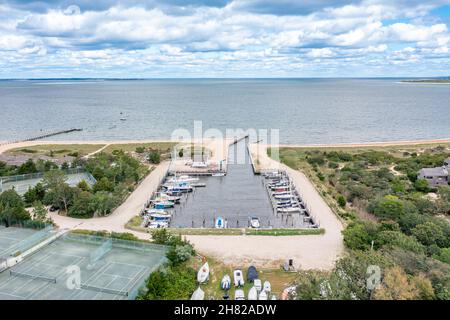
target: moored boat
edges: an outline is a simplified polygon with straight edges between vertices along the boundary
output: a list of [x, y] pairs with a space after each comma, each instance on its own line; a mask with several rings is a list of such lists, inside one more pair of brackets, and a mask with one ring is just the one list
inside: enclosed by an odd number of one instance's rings
[[193, 293], [191, 297], [191, 300], [204, 300], [205, 293], [204, 292], [199, 286]]
[[254, 286], [249, 290], [248, 295], [248, 300], [257, 300], [258, 298], [258, 294], [257, 290]]
[[229, 290], [231, 287], [231, 279], [229, 275], [226, 275], [222, 278], [221, 283], [221, 289], [225, 290]]
[[207, 282], [209, 278], [209, 274], [210, 270], [209, 271], [209, 266], [208, 262], [205, 262], [201, 267], [198, 272], [197, 277], [197, 281], [201, 284]]

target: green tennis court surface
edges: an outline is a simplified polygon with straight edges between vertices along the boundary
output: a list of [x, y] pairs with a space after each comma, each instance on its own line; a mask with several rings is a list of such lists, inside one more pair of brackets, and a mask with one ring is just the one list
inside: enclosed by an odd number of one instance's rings
[[147, 243], [120, 240], [90, 236], [68, 234], [41, 249], [12, 268], [0, 273], [0, 299], [25, 299], [64, 300], [68, 299], [99, 300], [134, 299], [150, 273], [165, 261], [166, 247]]

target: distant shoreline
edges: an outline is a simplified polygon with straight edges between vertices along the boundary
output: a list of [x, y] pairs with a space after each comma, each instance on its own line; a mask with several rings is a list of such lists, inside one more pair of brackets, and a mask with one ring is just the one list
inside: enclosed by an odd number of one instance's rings
[[449, 85], [450, 83], [450, 79], [440, 79], [442, 80], [436, 79], [424, 79], [422, 80], [404, 80], [400, 81], [400, 83], [404, 83], [423, 84], [440, 84]]

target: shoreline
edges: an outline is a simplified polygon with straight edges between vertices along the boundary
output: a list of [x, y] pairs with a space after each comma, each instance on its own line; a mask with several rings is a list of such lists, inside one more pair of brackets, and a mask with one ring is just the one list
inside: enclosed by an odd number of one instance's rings
[[[141, 140], [62, 140], [61, 141], [55, 140], [42, 140], [13, 143], [1, 144], [6, 142], [0, 141], [0, 153], [13, 149], [32, 146], [43, 145], [71, 145], [69, 144], [80, 145], [84, 144], [93, 145], [135, 144], [146, 143], [186, 143], [186, 141], [161, 140], [149, 139], [145, 139]], [[378, 147], [401, 146], [408, 146], [421, 145], [445, 143], [450, 143], [450, 138], [444, 138], [440, 139], [412, 140], [387, 141], [367, 142], [332, 143], [326, 144], [279, 144], [279, 147], [306, 148], [344, 148], [367, 147]], [[211, 143], [215, 139], [204, 139], [203, 141]], [[269, 148], [271, 145], [267, 145]]]

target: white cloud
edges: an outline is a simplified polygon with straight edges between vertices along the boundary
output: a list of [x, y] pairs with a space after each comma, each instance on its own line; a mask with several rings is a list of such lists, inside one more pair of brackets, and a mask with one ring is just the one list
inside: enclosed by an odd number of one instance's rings
[[[364, 66], [368, 64], [379, 69], [384, 66], [408, 64], [412, 61], [431, 64], [434, 58], [450, 59], [448, 48], [450, 34], [446, 24], [429, 19], [430, 10], [446, 0], [432, 1], [428, 4], [414, 0], [407, 7], [405, 0], [388, 1], [378, 0], [348, 1], [326, 1], [327, 5], [318, 6], [316, 2], [304, 2], [305, 8], [287, 0], [283, 0], [294, 12], [282, 12], [270, 6], [268, 1], [254, 0], [252, 6], [243, 6], [240, 1], [216, 6], [205, 6], [200, 3], [185, 10], [168, 9], [162, 5], [144, 6], [126, 5], [122, 2], [92, 10], [85, 10], [79, 5], [52, 7], [37, 11], [0, 4], [0, 52], [9, 52], [0, 56], [0, 78], [13, 71], [19, 60], [29, 67], [33, 65], [70, 68], [71, 63], [78, 66], [77, 71], [92, 72], [93, 66], [99, 70], [112, 70], [116, 67], [142, 71], [142, 65], [149, 74], [163, 72], [163, 68], [182, 74], [188, 72], [214, 72], [221, 74], [232, 72], [237, 76], [245, 70], [270, 70], [273, 75], [291, 71], [294, 76], [302, 67], [320, 74], [324, 69], [324, 64], [337, 71], [348, 71], [348, 64]], [[407, 51], [404, 47], [413, 48], [414, 52]], [[261, 5], [260, 10], [256, 10], [254, 5]]]

